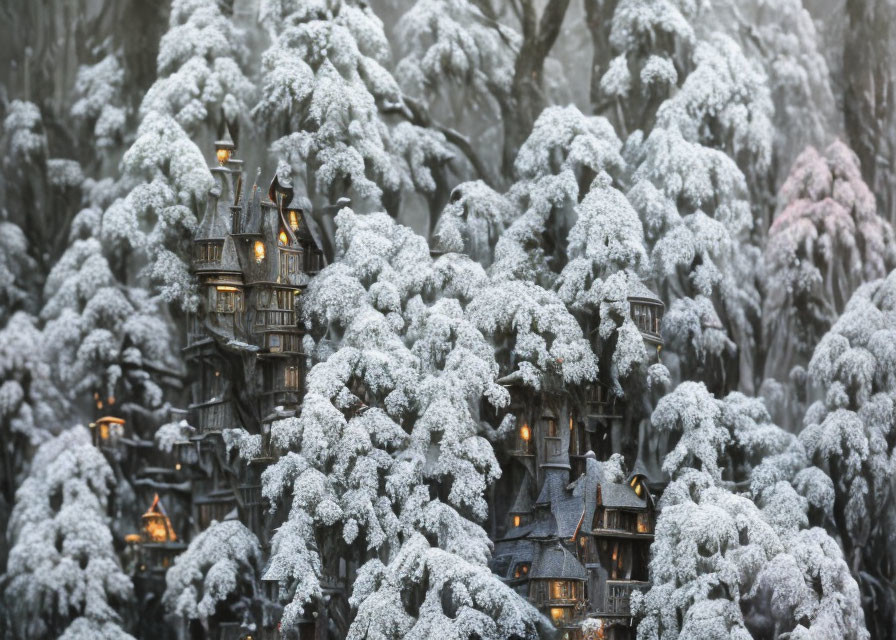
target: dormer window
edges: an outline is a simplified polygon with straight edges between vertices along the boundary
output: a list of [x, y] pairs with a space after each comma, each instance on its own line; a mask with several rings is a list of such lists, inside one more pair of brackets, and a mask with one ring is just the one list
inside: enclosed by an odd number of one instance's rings
[[295, 210], [289, 210], [289, 224], [293, 231], [297, 231], [299, 228], [299, 221], [298, 212]]
[[282, 245], [288, 245], [289, 243], [288, 237], [286, 232], [284, 231], [286, 230], [281, 229], [278, 236], [279, 243]]
[[519, 563], [515, 566], [513, 576], [516, 579], [524, 578], [528, 576], [531, 564], [531, 563], [526, 562], [524, 563]]
[[211, 242], [198, 242], [194, 244], [194, 261], [198, 263], [217, 262], [221, 260], [222, 249], [223, 243], [221, 242], [209, 241]]

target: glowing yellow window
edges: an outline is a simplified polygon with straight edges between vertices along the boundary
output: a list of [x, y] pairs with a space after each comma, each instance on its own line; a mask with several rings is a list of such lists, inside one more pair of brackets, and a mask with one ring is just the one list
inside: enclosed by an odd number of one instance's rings
[[556, 623], [562, 623], [566, 619], [567, 615], [567, 608], [555, 607], [550, 609], [550, 613], [552, 620]]
[[572, 582], [561, 580], [551, 581], [551, 598], [554, 600], [566, 600], [574, 598], [574, 592]]
[[256, 241], [254, 244], [254, 253], [256, 262], [261, 263], [265, 258], [265, 247], [263, 241]]

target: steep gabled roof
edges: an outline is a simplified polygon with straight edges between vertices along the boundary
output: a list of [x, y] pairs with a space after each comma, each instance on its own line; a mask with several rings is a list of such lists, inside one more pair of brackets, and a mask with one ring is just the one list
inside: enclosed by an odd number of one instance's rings
[[645, 497], [639, 497], [633, 488], [628, 483], [601, 483], [601, 502], [604, 507], [611, 508], [619, 508], [637, 510], [646, 510], [647, 506], [647, 502]]
[[573, 554], [559, 543], [551, 546], [543, 547], [534, 562], [529, 576], [534, 579], [587, 580], [586, 570]]
[[211, 171], [216, 181], [214, 186], [210, 189], [203, 217], [194, 234], [194, 239], [198, 240], [215, 239], [223, 239], [230, 231], [229, 209], [232, 198], [231, 171], [223, 167], [213, 167]]

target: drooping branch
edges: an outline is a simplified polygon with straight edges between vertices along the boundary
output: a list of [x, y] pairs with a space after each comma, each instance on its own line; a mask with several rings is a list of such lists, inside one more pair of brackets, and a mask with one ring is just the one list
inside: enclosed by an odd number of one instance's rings
[[501, 181], [493, 175], [479, 156], [468, 138], [456, 130], [434, 121], [426, 108], [416, 99], [403, 95], [400, 103], [385, 105], [382, 109], [384, 113], [396, 113], [403, 116], [414, 125], [431, 129], [443, 134], [447, 141], [456, 147], [466, 156], [470, 163], [481, 179], [494, 188]]

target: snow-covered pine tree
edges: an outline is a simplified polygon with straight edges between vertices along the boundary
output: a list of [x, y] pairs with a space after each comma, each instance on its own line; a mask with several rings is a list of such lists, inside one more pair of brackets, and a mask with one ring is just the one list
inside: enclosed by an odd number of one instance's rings
[[886, 278], [862, 285], [854, 293], [842, 315], [818, 344], [809, 364], [810, 380], [821, 388], [825, 396], [812, 404], [806, 413], [800, 438], [811, 460], [828, 474], [833, 482], [833, 508], [826, 523], [834, 533], [839, 533], [845, 556], [862, 590], [869, 625], [879, 634], [896, 620], [896, 588], [884, 568], [893, 561], [894, 499], [892, 486], [894, 449], [894, 405], [896, 394], [896, 272], [891, 272]]
[[747, 57], [760, 63], [765, 72], [774, 105], [773, 123], [775, 128], [773, 167], [778, 178], [784, 178], [796, 156], [807, 146], [826, 144], [830, 130], [835, 129], [837, 120], [832, 78], [824, 54], [824, 43], [808, 10], [809, 6], [800, 0], [785, 0], [772, 6], [760, 0], [741, 2], [723, 0], [709, 5], [695, 25], [698, 32], [720, 31], [737, 41]]
[[627, 0], [616, 5], [610, 39], [617, 54], [600, 82], [607, 110], [623, 133], [632, 132], [626, 143], [626, 159], [630, 167], [628, 197], [642, 219], [654, 279], [661, 297], [671, 305], [662, 325], [667, 345], [679, 361], [674, 368], [716, 381], [722, 391], [738, 382], [748, 389], [753, 385], [752, 363], [760, 304], [753, 271], [758, 250], [746, 243], [753, 226], [749, 199], [750, 191], [760, 187], [771, 158], [771, 102], [762, 69], [744, 57], [736, 42], [718, 33], [699, 39], [692, 26], [699, 8], [693, 3], [651, 2]]
[[[501, 114], [512, 111], [511, 96], [516, 58], [522, 40], [517, 32], [486, 15], [487, 6], [467, 0], [427, 0], [413, 3], [393, 27], [400, 57], [394, 72], [405, 95], [405, 103], [444, 134], [449, 142], [457, 146], [467, 158], [475, 175], [496, 187], [503, 185], [502, 173], [493, 169], [501, 160], [502, 131], [500, 125]], [[451, 126], [439, 125], [447, 121]]]
[[822, 154], [810, 146], [799, 156], [780, 192], [781, 210], [771, 227], [763, 261], [767, 275], [763, 308], [763, 334], [766, 355], [765, 376], [784, 379], [794, 365], [805, 366], [815, 347], [842, 311], [853, 293], [861, 283], [884, 277], [896, 264], [893, 227], [877, 214], [874, 196], [863, 181], [857, 157], [843, 142], [833, 142]]
[[52, 434], [51, 426], [68, 407], [53, 378], [41, 331], [35, 325], [35, 318], [20, 310], [13, 315], [0, 331], [0, 397], [0, 441], [3, 447], [2, 460], [2, 509], [5, 514], [11, 509], [16, 488], [20, 483], [36, 448]]
[[[816, 468], [807, 466], [806, 453], [798, 439], [773, 425], [761, 401], [735, 393], [717, 401], [702, 383], [684, 382], [659, 402], [652, 419], [655, 428], [679, 434], [678, 445], [667, 455], [663, 468], [674, 478], [661, 499], [650, 565], [652, 585], [648, 593], [636, 597], [632, 607], [642, 616], [637, 637], [650, 640], [667, 637], [722, 637], [743, 639], [788, 633], [791, 638], [806, 638], [833, 631], [840, 637], [867, 639], [859, 592], [837, 543], [820, 528], [809, 528], [809, 506], [823, 509], [830, 498], [830, 481]], [[735, 487], [749, 488], [743, 493], [733, 493]]]
[[81, 640], [93, 638], [133, 640], [121, 626], [132, 603], [132, 583], [122, 570], [113, 544], [108, 510], [114, 475], [103, 455], [91, 444], [91, 436], [84, 427], [75, 426], [41, 445], [34, 458], [30, 473], [18, 489], [8, 533], [13, 544], [4, 578], [6, 611], [12, 632], [22, 638]]
[[225, 619], [236, 618], [250, 628], [256, 623], [252, 618], [252, 608], [255, 601], [261, 599], [259, 580], [261, 575], [261, 548], [256, 536], [239, 521], [223, 521], [214, 523], [191, 540], [187, 550], [177, 557], [174, 564], [166, 574], [166, 587], [163, 597], [163, 602], [168, 612], [188, 629], [190, 623], [197, 623], [207, 629], [208, 619], [216, 615]]
[[[483, 397], [498, 407], [507, 402], [507, 391], [495, 383], [498, 371], [491, 345], [465, 316], [464, 305], [487, 278], [479, 265], [452, 253], [432, 262], [425, 241], [383, 214], [358, 215], [344, 208], [337, 217], [338, 261], [320, 274], [306, 292], [303, 313], [311, 334], [320, 339], [314, 353], [322, 361], [311, 370], [301, 416], [273, 423], [272, 444], [286, 453], [263, 475], [265, 497], [288, 514], [273, 538], [270, 568], [290, 597], [282, 618], [285, 628], [294, 628], [320, 604], [322, 584], [337, 582], [354, 566], [358, 572], [349, 603], [357, 613], [345, 633], [351, 638], [506, 637], [537, 637], [539, 613], [487, 569], [492, 544], [478, 523], [487, 515], [484, 491], [499, 475], [498, 466], [476, 408]], [[334, 598], [328, 604], [331, 609], [349, 606]]]
[[196, 214], [212, 182], [201, 153], [193, 141], [196, 136], [209, 140], [229, 126], [236, 127], [252, 102], [254, 87], [240, 69], [246, 52], [239, 32], [215, 0], [175, 0], [171, 8], [169, 30], [161, 40], [157, 65], [158, 77], [144, 97], [139, 110], [140, 122], [136, 138], [124, 156], [122, 163], [123, 173], [116, 190], [121, 195], [103, 211], [104, 240], [119, 246], [125, 260], [132, 254], [148, 260], [144, 274], [158, 284], [163, 298], [190, 310], [196, 303], [188, 262], [191, 234], [197, 223]]
[[[347, 195], [361, 211], [386, 209], [392, 216], [399, 217], [404, 193], [418, 192], [428, 199], [433, 221], [447, 200], [449, 190], [444, 165], [453, 155], [442, 134], [428, 128], [404, 104], [400, 87], [387, 68], [391, 55], [381, 21], [366, 4], [341, 0], [309, 5], [292, 1], [262, 3], [261, 22], [269, 28], [272, 44], [263, 56], [262, 95], [253, 113], [275, 139], [271, 149], [281, 162], [280, 177], [291, 181], [317, 208]], [[397, 122], [386, 123], [384, 114], [400, 115]], [[322, 221], [331, 233], [332, 220]]]

